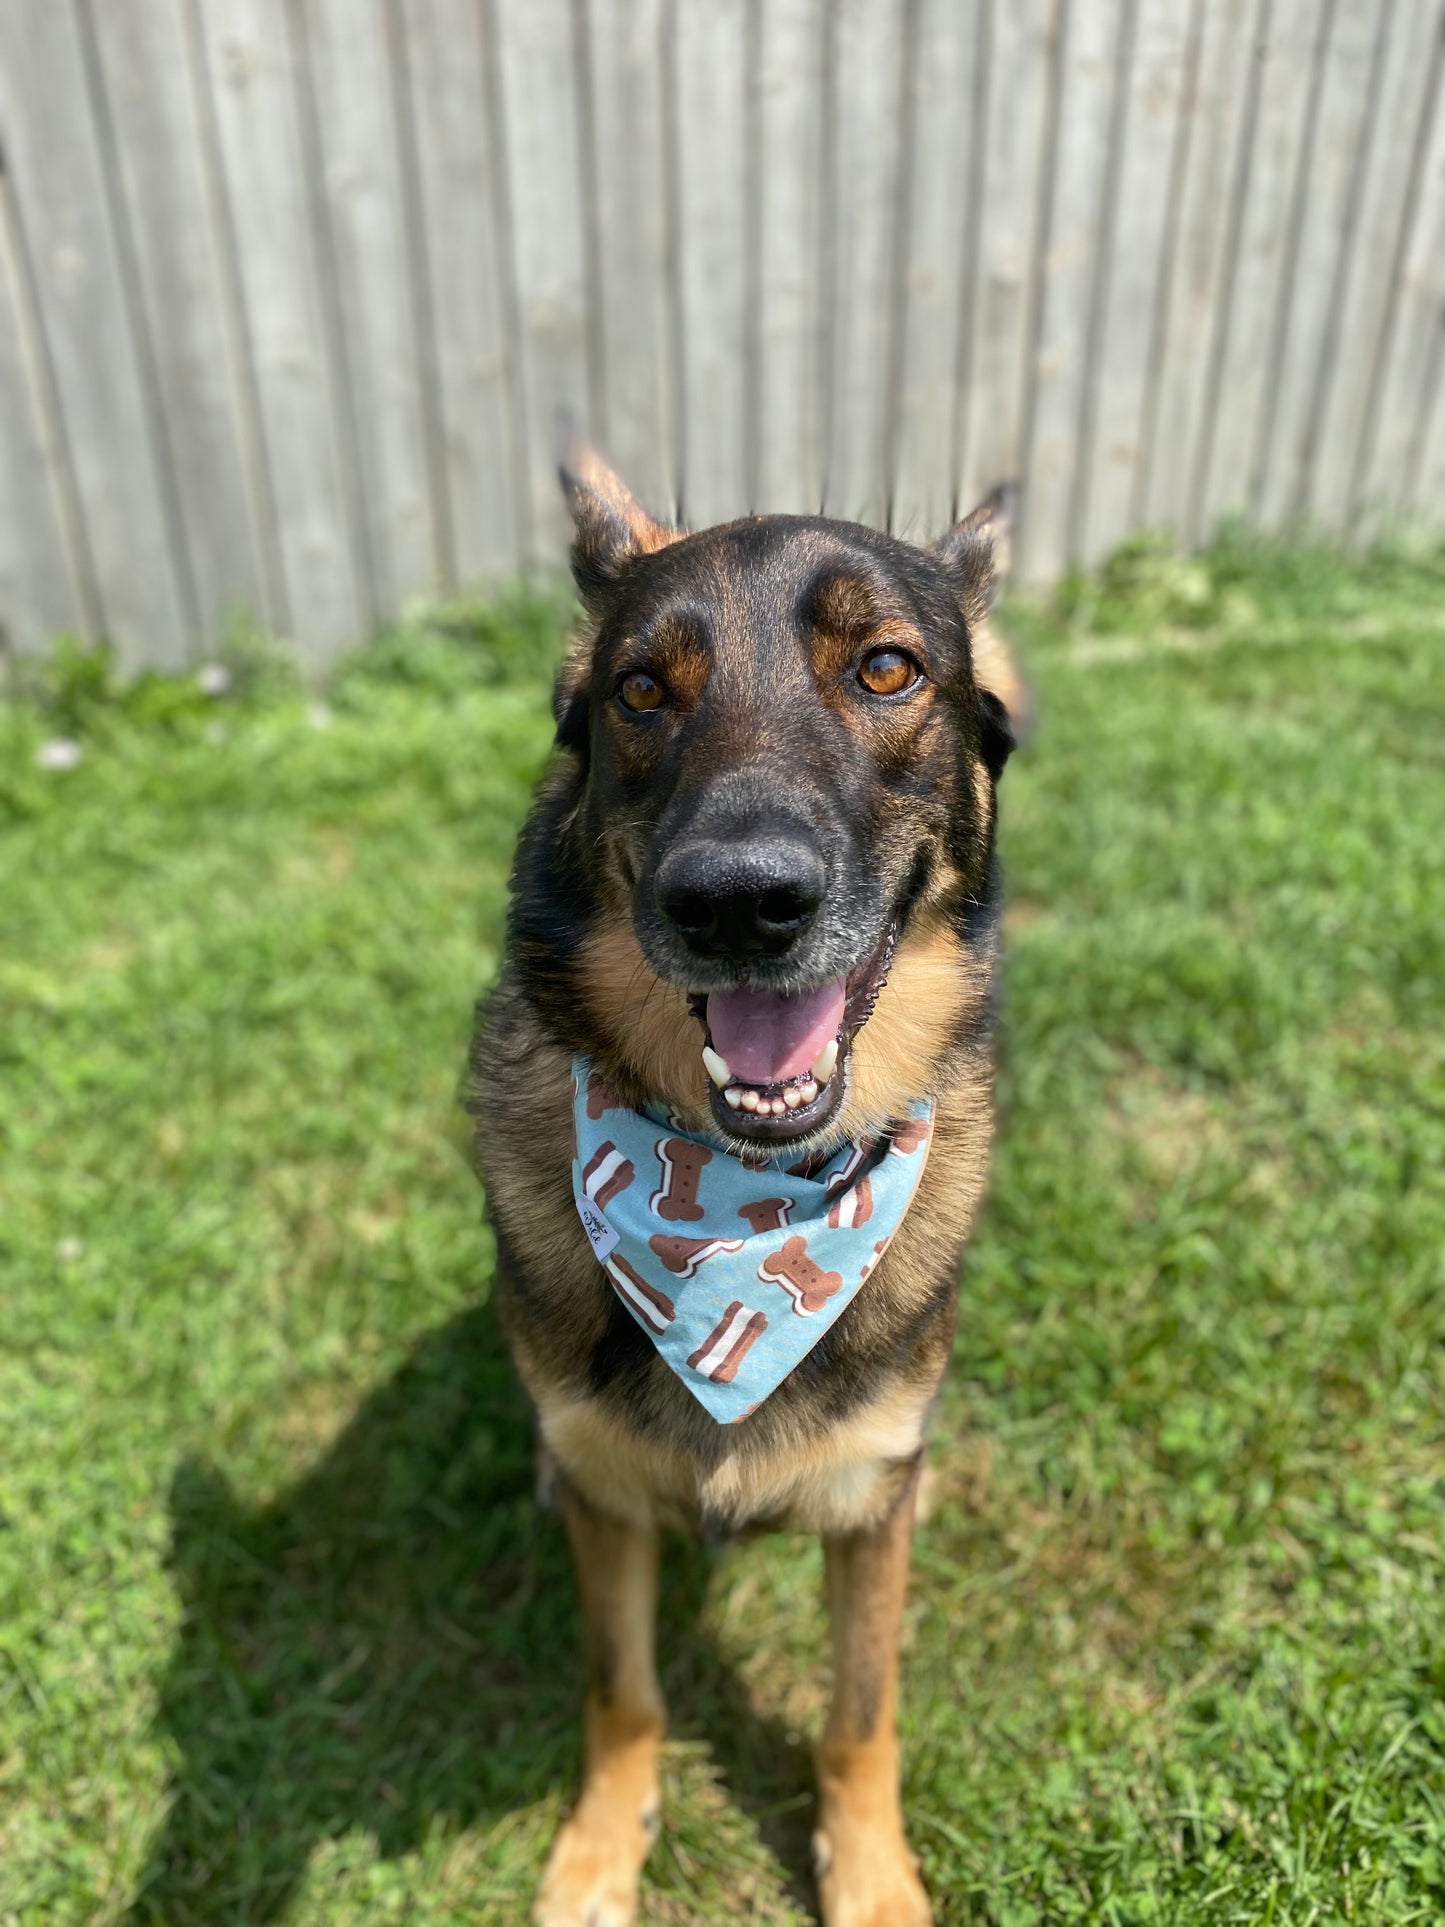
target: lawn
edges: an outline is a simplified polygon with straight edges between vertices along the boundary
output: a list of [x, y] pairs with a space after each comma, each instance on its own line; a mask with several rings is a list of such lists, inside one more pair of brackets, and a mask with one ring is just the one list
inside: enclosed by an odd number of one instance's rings
[[[223, 693], [158, 679], [117, 691], [90, 657], [58, 657], [0, 716], [0, 1923], [224, 1927], [517, 1924], [577, 1774], [580, 1634], [559, 1522], [533, 1506], [527, 1420], [487, 1306], [491, 1245], [456, 1139], [454, 1096], [473, 995], [496, 967], [510, 842], [548, 747], [546, 687], [561, 605], [516, 597], [494, 609], [417, 616], [350, 662], [319, 702], [240, 630]], [[1042, 721], [1002, 785], [1009, 910], [1000, 1137], [987, 1213], [964, 1266], [958, 1348], [935, 1436], [933, 1513], [918, 1534], [905, 1683], [906, 1808], [942, 1923], [1404, 1923], [1445, 1917], [1445, 549], [1362, 559], [1234, 541], [1187, 565], [1143, 544], [1045, 605], [1014, 610]], [[679, 1541], [667, 1553], [663, 1645], [672, 1718], [664, 1831], [646, 1875], [645, 1923], [803, 1923], [810, 1916], [808, 1749], [827, 1687], [817, 1545], [781, 1537], [714, 1554]], [[81, 745], [70, 770], [36, 759], [49, 738]]]

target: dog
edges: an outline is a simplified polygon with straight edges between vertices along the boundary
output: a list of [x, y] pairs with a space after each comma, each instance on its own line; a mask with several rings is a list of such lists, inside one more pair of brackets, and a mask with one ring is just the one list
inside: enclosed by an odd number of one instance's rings
[[995, 850], [996, 786], [1024, 721], [1024, 690], [990, 616], [1007, 560], [1013, 491], [1002, 488], [928, 549], [824, 517], [762, 515], [691, 534], [656, 521], [592, 449], [574, 445], [561, 469], [574, 527], [572, 567], [586, 617], [555, 684], [556, 748], [517, 847], [504, 970], [481, 1012], [470, 1060], [468, 1106], [497, 1247], [497, 1304], [576, 1562], [588, 1651], [582, 1794], [553, 1844], [533, 1913], [540, 1927], [623, 1927], [635, 1918], [639, 1874], [659, 1822], [658, 1754], [666, 1717], [653, 1660], [659, 1528], [674, 1525], [718, 1535], [775, 1526], [822, 1534], [836, 1663], [831, 1707], [819, 1749], [815, 1855], [825, 1927], [915, 1927], [933, 1917], [903, 1830], [895, 1710], [900, 1627], [927, 1421], [951, 1351], [959, 1260], [983, 1189], [990, 1136], [1001, 899]]

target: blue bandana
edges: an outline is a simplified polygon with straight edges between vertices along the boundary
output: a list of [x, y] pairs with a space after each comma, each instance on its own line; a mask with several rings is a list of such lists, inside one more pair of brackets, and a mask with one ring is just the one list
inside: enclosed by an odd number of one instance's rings
[[618, 1296], [689, 1390], [720, 1424], [746, 1418], [786, 1377], [846, 1307], [878, 1261], [909, 1207], [926, 1160], [932, 1120], [932, 1102], [918, 1101], [889, 1137], [846, 1145], [825, 1160], [783, 1158], [752, 1166], [683, 1131], [667, 1113], [625, 1109], [585, 1057], [574, 1057], [574, 1196], [584, 1228]]

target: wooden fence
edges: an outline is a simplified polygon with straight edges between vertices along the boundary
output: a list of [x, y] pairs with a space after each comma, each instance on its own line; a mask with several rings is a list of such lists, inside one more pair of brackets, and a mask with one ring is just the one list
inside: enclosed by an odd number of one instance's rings
[[1394, 515], [1445, 521], [1445, 23], [1441, 0], [0, 0], [0, 618], [19, 648], [61, 629], [113, 636], [127, 661], [180, 664], [212, 651], [230, 609], [244, 608], [323, 662], [413, 595], [484, 582], [562, 554], [553, 469], [557, 409], [569, 405], [653, 506], [699, 525], [755, 508], [831, 511], [923, 537], [1004, 475], [1025, 480], [1024, 570], [1040, 580], [1151, 523], [1196, 540], [1230, 509], [1271, 527], [1302, 516], [1339, 531]]

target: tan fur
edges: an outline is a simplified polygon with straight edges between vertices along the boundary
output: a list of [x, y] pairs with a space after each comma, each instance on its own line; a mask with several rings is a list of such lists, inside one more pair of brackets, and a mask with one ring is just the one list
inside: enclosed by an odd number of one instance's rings
[[707, 1078], [701, 1059], [702, 1033], [682, 990], [659, 979], [644, 959], [630, 921], [620, 914], [602, 919], [589, 934], [581, 951], [580, 968], [583, 990], [594, 1015], [614, 1043], [619, 1056], [639, 1085], [657, 1100], [701, 1115], [706, 1108]]
[[1008, 646], [989, 620], [973, 629], [971, 640], [975, 677], [980, 687], [997, 696], [1007, 713], [1017, 741], [1025, 740], [1032, 722], [1032, 705], [1027, 685], [1019, 672]]
[[920, 1448], [934, 1386], [901, 1382], [891, 1384], [880, 1398], [831, 1428], [799, 1434], [775, 1450], [758, 1450], [744, 1426], [737, 1428], [725, 1455], [715, 1465], [701, 1468], [692, 1457], [639, 1438], [590, 1400], [553, 1388], [538, 1398], [538, 1414], [545, 1445], [567, 1476], [595, 1505], [642, 1528], [660, 1524], [689, 1528], [704, 1514], [724, 1525], [743, 1526], [762, 1519], [802, 1531], [836, 1532], [877, 1521], [891, 1502], [897, 1464], [911, 1459]]
[[872, 1015], [852, 1043], [850, 1100], [842, 1115], [844, 1134], [850, 1139], [904, 1115], [918, 1092], [932, 1087], [939, 1053], [962, 1019], [987, 993], [987, 984], [964, 953], [954, 933], [939, 919], [923, 919], [915, 924], [900, 947]]
[[659, 1809], [658, 1755], [666, 1718], [653, 1652], [658, 1563], [657, 1537], [598, 1514], [564, 1486], [560, 1499], [578, 1574], [593, 1684], [584, 1709], [584, 1777], [580, 1799], [554, 1841], [534, 1910], [537, 1927], [626, 1926], [635, 1916], [638, 1876], [656, 1831]]
[[616, 473], [589, 444], [577, 440], [570, 445], [563, 463], [576, 514], [579, 502], [605, 510], [625, 526], [632, 549], [635, 553], [651, 554], [684, 539], [686, 531], [661, 523], [646, 510]]
[[818, 1749], [819, 1819], [814, 1843], [824, 1917], [829, 1927], [927, 1927], [933, 1917], [905, 1839], [901, 1807], [895, 1709], [898, 1655], [917, 1483], [915, 1473], [887, 1517], [867, 1529], [824, 1539], [834, 1657], [834, 1692], [826, 1729]]

